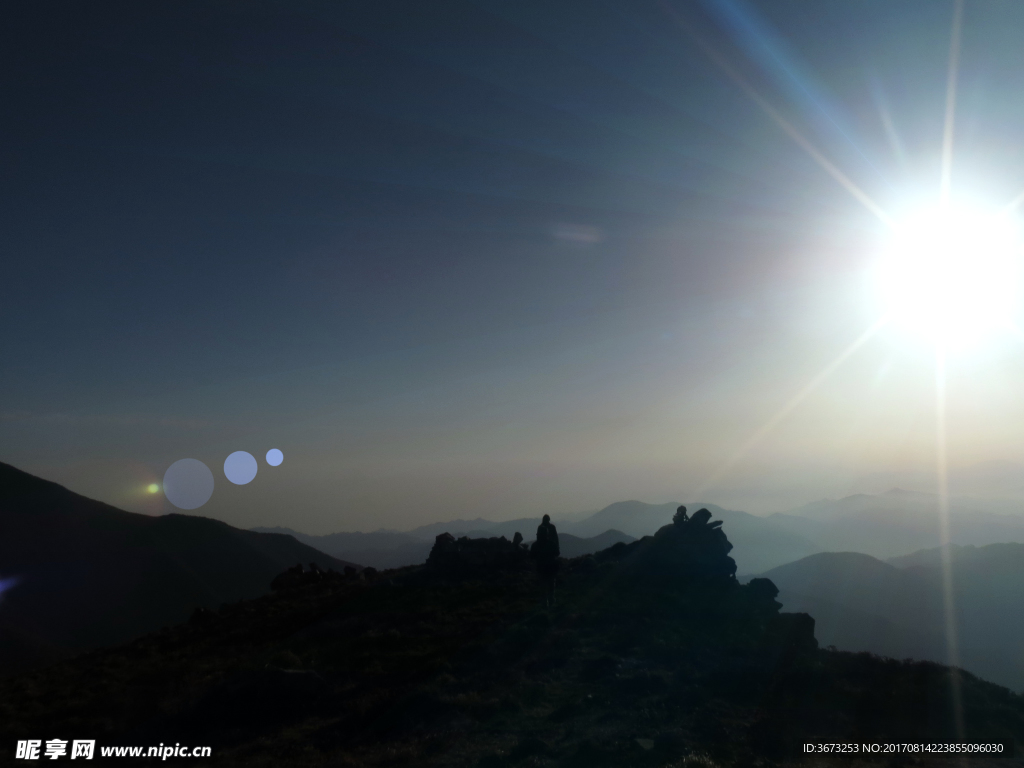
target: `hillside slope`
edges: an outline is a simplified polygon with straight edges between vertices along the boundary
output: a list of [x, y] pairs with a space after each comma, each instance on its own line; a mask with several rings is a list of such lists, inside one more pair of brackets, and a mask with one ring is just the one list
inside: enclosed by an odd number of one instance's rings
[[177, 514], [155, 517], [126, 512], [79, 495], [0, 462], [0, 576], [17, 576], [18, 584], [4, 593], [0, 608], [0, 673], [5, 673], [81, 650], [116, 643], [185, 619], [198, 607], [215, 607], [222, 603], [254, 598], [267, 592], [272, 578], [290, 565], [314, 561], [323, 568], [343, 569], [347, 564], [283, 535], [243, 531], [213, 519]]
[[[915, 658], [944, 662], [949, 659], [946, 632], [944, 583], [939, 550], [926, 550], [885, 563], [860, 553], [821, 553], [764, 573], [780, 588], [780, 598], [787, 610], [805, 611], [815, 616], [818, 637], [822, 644], [853, 651], [867, 651], [897, 658]], [[1020, 653], [1020, 639], [1024, 634], [1024, 545], [1008, 543], [976, 547], [954, 547], [952, 562], [953, 603], [960, 665], [976, 674], [1017, 690], [1024, 690], [1024, 660]]]
[[38, 732], [81, 731], [102, 745], [168, 743], [211, 745], [216, 765], [253, 767], [322, 765], [472, 768], [704, 767], [796, 764], [802, 743], [949, 742], [957, 736], [950, 691], [963, 691], [963, 741], [1007, 743], [1016, 757], [1024, 740], [1024, 699], [1007, 690], [936, 664], [903, 662], [817, 650], [811, 617], [780, 613], [774, 587], [767, 579], [738, 585], [725, 533], [700, 514], [646, 538], [563, 563], [553, 608], [525, 550], [494, 540], [447, 539], [439, 542], [429, 564], [361, 579], [311, 575], [258, 600], [235, 604], [158, 634], [0, 683], [0, 741]]

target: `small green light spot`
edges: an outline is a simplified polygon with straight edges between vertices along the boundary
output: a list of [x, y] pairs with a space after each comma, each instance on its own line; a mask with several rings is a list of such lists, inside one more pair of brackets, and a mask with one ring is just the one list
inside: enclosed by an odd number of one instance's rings
[[152, 483], [148, 485], [147, 489], [149, 493], [154, 494], [159, 491], [159, 485], [155, 483]]

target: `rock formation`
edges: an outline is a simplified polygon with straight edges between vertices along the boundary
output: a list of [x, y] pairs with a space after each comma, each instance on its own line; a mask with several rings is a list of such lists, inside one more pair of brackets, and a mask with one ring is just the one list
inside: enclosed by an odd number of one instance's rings
[[[451, 533], [441, 533], [435, 539], [435, 543], [425, 565], [433, 572], [454, 575], [467, 575], [482, 576], [519, 570], [527, 570], [530, 566], [529, 551], [514, 541], [510, 542], [505, 536], [473, 539], [466, 537], [455, 538]], [[515, 538], [521, 541], [523, 537], [517, 533]]]
[[658, 530], [652, 539], [643, 539], [644, 545], [638, 549], [637, 565], [644, 571], [652, 575], [689, 579], [735, 579], [736, 563], [728, 554], [733, 548], [721, 527], [722, 521], [711, 522], [711, 513], [706, 509], [699, 510], [691, 517], [687, 517], [685, 507], [680, 507], [671, 523]]

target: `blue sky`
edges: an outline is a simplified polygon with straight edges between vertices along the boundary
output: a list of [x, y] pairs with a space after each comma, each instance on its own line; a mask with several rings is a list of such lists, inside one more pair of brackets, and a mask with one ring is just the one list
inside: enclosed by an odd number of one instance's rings
[[[743, 460], [717, 472], [763, 424], [874, 320], [865, 275], [882, 233], [878, 221], [820, 168], [694, 43], [696, 33], [883, 206], [937, 184], [952, 3], [683, 3], [502, 3], [20, 4], [5, 23], [0, 84], [7, 107], [0, 145], [4, 278], [0, 283], [0, 459], [125, 508], [156, 513], [171, 507], [142, 490], [178, 458], [197, 457], [213, 467], [218, 487], [203, 513], [240, 525], [284, 525], [311, 532], [399, 527], [450, 517], [504, 517], [595, 508], [619, 499], [714, 501], [762, 512], [841, 492], [866, 473], [929, 466], [934, 428], [929, 354], [893, 336], [874, 340]], [[1023, 9], [1011, 3], [977, 2], [966, 9], [955, 179], [1000, 201], [1024, 188], [1020, 137]], [[951, 374], [952, 461], [1024, 460], [1016, 426], [1020, 350], [982, 350]], [[228, 484], [219, 466], [236, 449], [262, 456], [271, 446], [283, 449], [286, 461], [242, 488]]]

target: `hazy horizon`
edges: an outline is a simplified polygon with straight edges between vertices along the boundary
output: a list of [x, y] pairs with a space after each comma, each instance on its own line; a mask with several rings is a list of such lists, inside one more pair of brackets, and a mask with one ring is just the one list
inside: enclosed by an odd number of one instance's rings
[[[469, 520], [480, 518], [495, 523], [550, 514], [556, 523], [576, 522], [615, 503], [637, 501], [648, 505], [683, 504], [692, 509], [710, 505], [763, 517], [776, 513], [799, 513], [802, 507], [820, 502], [832, 502], [859, 495], [881, 496], [900, 490], [936, 499], [934, 472], [890, 473], [858, 478], [846, 491], [831, 495], [825, 494], [795, 501], [785, 506], [751, 506], [743, 503], [744, 495], [735, 496], [733, 502], [709, 498], [695, 501], [681, 497], [660, 499], [637, 497], [614, 498], [586, 508], [552, 507], [513, 510], [504, 514], [471, 508], [458, 512], [439, 511], [437, 515], [405, 518], [395, 515], [388, 516], [395, 523], [365, 526], [352, 525], [350, 521], [360, 519], [360, 515], [341, 513], [321, 519], [321, 527], [303, 527], [299, 522], [315, 518], [291, 513], [283, 513], [264, 522], [249, 523], [247, 517], [235, 519], [210, 513], [216, 507], [212, 501], [195, 510], [180, 510], [165, 501], [157, 510], [150, 504], [132, 504], [133, 499], [97, 499], [126, 510], [150, 515], [174, 513], [189, 514], [219, 519], [241, 528], [281, 527], [316, 536], [342, 532], [408, 531], [424, 525], [460, 519]], [[954, 511], [966, 501], [998, 514], [1024, 514], [1024, 466], [1003, 462], [978, 464], [960, 473], [954, 469], [950, 474], [950, 498]], [[214, 480], [223, 493], [237, 490], [221, 476]], [[69, 490], [89, 496], [88, 490], [71, 484]], [[765, 502], [765, 496], [752, 497], [753, 502]], [[43, 477], [65, 485], [58, 477]], [[134, 498], [150, 499], [137, 493]]]

